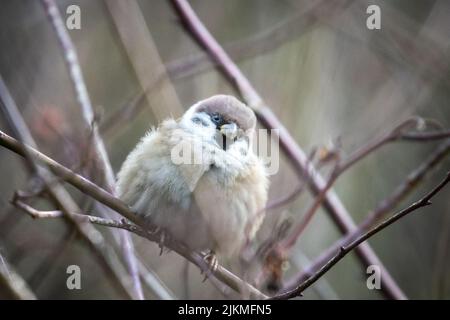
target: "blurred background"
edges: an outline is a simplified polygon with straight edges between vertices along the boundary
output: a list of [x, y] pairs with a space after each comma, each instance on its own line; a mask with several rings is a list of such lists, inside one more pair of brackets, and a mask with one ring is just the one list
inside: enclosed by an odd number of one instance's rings
[[[343, 157], [412, 116], [435, 119], [442, 128], [450, 128], [450, 50], [450, 1], [420, 1], [392, 0], [387, 1], [217, 0], [190, 0], [190, 4], [208, 29], [228, 53], [307, 154], [315, 148], [337, 149]], [[194, 102], [217, 93], [239, 95], [184, 27], [170, 1], [100, 1], [61, 1], [57, 5], [64, 21], [68, 5], [77, 5], [81, 10], [81, 30], [68, 30], [76, 50], [89, 96], [115, 173], [142, 135], [166, 116], [178, 117]], [[0, 5], [0, 73], [40, 150], [54, 159], [101, 184], [93, 159], [85, 154], [90, 140], [58, 38], [40, 0], [1, 0]], [[39, 190], [39, 179], [32, 175], [21, 157], [0, 147], [0, 262], [21, 276], [38, 299], [125, 299], [129, 297], [114, 284], [116, 280], [98, 261], [91, 249], [70, 224], [61, 219], [33, 219], [9, 203], [16, 190]], [[371, 239], [369, 243], [406, 296], [413, 299], [450, 299], [450, 228], [449, 191], [445, 190], [434, 199], [433, 205], [404, 218]], [[423, 142], [397, 142], [386, 145], [351, 168], [335, 183], [335, 190], [356, 223], [360, 222], [436, 149], [440, 141]], [[133, 235], [136, 252], [148, 275], [143, 284], [145, 299], [165, 298], [214, 299], [237, 296], [229, 291], [225, 296], [209, 281], [203, 282], [199, 270], [171, 251], [160, 256], [158, 245]], [[366, 269], [352, 252], [304, 294], [306, 299], [382, 299], [386, 296], [379, 290], [368, 290]], [[324, 210], [319, 209], [292, 251], [284, 277], [286, 281], [307, 266], [342, 235]], [[269, 218], [258, 236], [261, 242], [269, 237], [277, 223], [287, 218], [298, 222], [314, 199], [306, 189], [292, 202], [268, 213]], [[271, 177], [270, 201], [275, 201], [292, 192], [300, 183], [290, 164], [282, 154], [279, 171]], [[402, 208], [416, 200], [440, 180], [448, 169], [450, 162], [444, 159], [396, 208]], [[69, 290], [66, 285], [68, 265], [79, 265], [82, 276], [82, 290]], [[366, 8], [373, 3], [381, 8], [381, 30], [368, 30]], [[65, 185], [83, 212], [95, 213], [94, 200]], [[52, 211], [56, 207], [44, 198], [32, 198], [32, 207]], [[115, 246], [110, 231], [103, 227], [96, 227], [119, 257], [120, 246]], [[0, 130], [15, 135], [3, 114], [0, 118]], [[0, 280], [0, 299], [12, 297]]]

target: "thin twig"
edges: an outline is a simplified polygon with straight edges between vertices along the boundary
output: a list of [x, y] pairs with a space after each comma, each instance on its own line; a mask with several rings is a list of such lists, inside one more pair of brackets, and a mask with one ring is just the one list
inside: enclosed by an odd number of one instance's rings
[[446, 138], [450, 137], [450, 131], [432, 132], [422, 132], [418, 133], [412, 132], [404, 132], [408, 129], [418, 127], [423, 120], [420, 118], [415, 117], [406, 120], [399, 124], [387, 134], [384, 135], [371, 141], [351, 154], [342, 162], [337, 162], [328, 180], [326, 185], [315, 198], [313, 203], [306, 212], [301, 221], [298, 225], [294, 227], [289, 237], [284, 240], [281, 246], [282, 250], [288, 250], [293, 247], [300, 236], [320, 206], [325, 197], [326, 194], [342, 174], [355, 164], [371, 154], [383, 146], [391, 142], [406, 140], [408, 141], [423, 142], [427, 142]]
[[110, 164], [104, 143], [103, 142], [99, 135], [95, 116], [82, 73], [75, 48], [72, 42], [58, 8], [54, 0], [41, 0], [43, 4], [63, 51], [65, 60], [69, 71], [70, 78], [74, 87], [77, 99], [82, 109], [82, 114], [85, 121], [91, 127], [93, 138], [98, 156], [102, 163], [105, 177], [108, 186], [112, 186], [115, 184], [114, 173]]
[[[180, 17], [185, 24], [187, 29], [200, 44], [206, 49], [213, 60], [217, 63], [224, 74], [239, 92], [248, 105], [254, 110], [259, 120], [264, 127], [268, 129], [279, 129], [276, 134], [279, 136], [280, 146], [295, 169], [299, 177], [305, 174], [309, 188], [317, 196], [320, 192], [326, 186], [326, 182], [313, 166], [308, 163], [306, 154], [298, 145], [294, 139], [263, 100], [248, 80], [242, 73], [237, 66], [231, 59], [202, 23], [186, 0], [172, 0], [178, 12]], [[395, 299], [405, 299], [405, 295], [399, 287], [368, 244], [363, 244], [357, 248], [356, 252], [362, 263], [366, 266], [374, 264], [379, 265], [384, 275], [383, 280], [383, 292], [387, 297]], [[324, 198], [323, 205], [325, 209], [330, 215], [339, 228], [341, 232], [345, 234], [355, 227], [355, 223], [336, 193], [331, 189], [326, 194]]]
[[424, 133], [420, 132], [410, 133], [403, 134], [400, 138], [401, 140], [410, 141], [425, 141], [438, 140], [450, 137], [450, 131], [448, 130], [443, 130], [445, 131], [428, 132]]
[[10, 294], [12, 298], [16, 299], [25, 300], [37, 300], [36, 296], [33, 292], [29, 287], [25, 280], [9, 265], [4, 257], [0, 254], [0, 287], [5, 289]]
[[367, 232], [361, 235], [347, 246], [341, 247], [334, 257], [325, 264], [314, 274], [296, 288], [292, 290], [273, 297], [273, 299], [290, 299], [301, 295], [305, 289], [312, 285], [351, 251], [363, 242], [400, 219], [405, 216], [425, 206], [431, 205], [431, 200], [450, 180], [450, 173], [447, 173], [446, 177], [432, 190], [419, 200], [382, 222]]
[[[73, 218], [81, 222], [87, 222], [93, 224], [109, 227], [122, 229], [138, 234], [145, 234], [145, 231], [141, 228], [133, 224], [122, 221], [115, 220], [89, 215], [78, 213], [72, 213]], [[34, 219], [43, 219], [58, 218], [62, 218], [64, 215], [63, 211], [59, 210], [54, 210], [44, 211], [38, 210], [27, 204], [15, 196], [12, 200], [12, 204], [17, 207], [21, 209]]]

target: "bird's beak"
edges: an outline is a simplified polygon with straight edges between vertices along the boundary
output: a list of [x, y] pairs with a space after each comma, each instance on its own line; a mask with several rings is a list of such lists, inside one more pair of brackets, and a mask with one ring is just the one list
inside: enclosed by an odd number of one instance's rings
[[221, 125], [219, 129], [222, 134], [226, 137], [232, 140], [236, 137], [238, 132], [238, 128], [236, 124], [234, 123], [231, 123], [227, 124]]

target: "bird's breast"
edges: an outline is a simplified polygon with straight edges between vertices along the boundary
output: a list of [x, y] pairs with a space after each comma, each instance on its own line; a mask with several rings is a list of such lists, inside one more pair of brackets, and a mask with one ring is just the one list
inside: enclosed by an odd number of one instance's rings
[[217, 251], [226, 255], [232, 255], [238, 252], [242, 247], [254, 234], [252, 224], [257, 229], [262, 219], [256, 217], [260, 208], [259, 207], [258, 194], [254, 193], [255, 188], [249, 185], [250, 181], [247, 179], [237, 179], [232, 183], [222, 183], [215, 172], [211, 171], [204, 175], [199, 181], [193, 196], [201, 215], [209, 229], [209, 233], [212, 235]]

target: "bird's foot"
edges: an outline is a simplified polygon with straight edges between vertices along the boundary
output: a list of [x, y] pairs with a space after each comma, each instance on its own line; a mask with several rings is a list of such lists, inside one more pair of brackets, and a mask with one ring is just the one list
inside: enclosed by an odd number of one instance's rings
[[163, 254], [165, 246], [165, 242], [166, 243], [169, 236], [167, 231], [163, 228], [158, 226], [155, 230], [154, 233], [159, 237], [158, 241], [158, 245], [160, 249], [160, 253], [158, 254], [161, 256]]
[[204, 259], [208, 266], [208, 268], [205, 272], [205, 277], [203, 281], [204, 282], [211, 274], [216, 272], [218, 270], [219, 262], [218, 264], [218, 259], [214, 251], [212, 250], [210, 250], [205, 254]]

